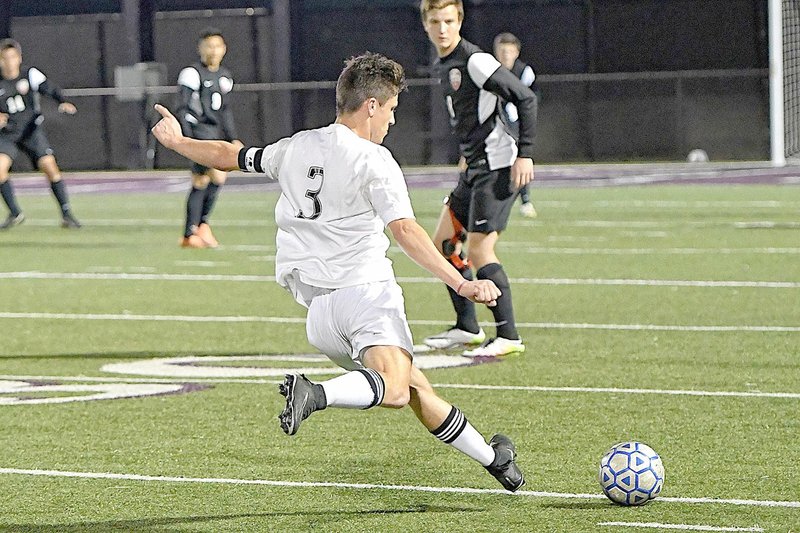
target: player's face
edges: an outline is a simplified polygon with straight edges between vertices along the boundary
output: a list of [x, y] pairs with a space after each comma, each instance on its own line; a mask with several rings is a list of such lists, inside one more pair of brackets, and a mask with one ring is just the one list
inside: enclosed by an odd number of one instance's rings
[[511, 43], [500, 43], [495, 48], [495, 57], [504, 67], [510, 70], [519, 56], [519, 51], [515, 45]]
[[389, 99], [381, 106], [376, 100], [375, 105], [375, 110], [371, 118], [370, 125], [370, 140], [377, 144], [381, 144], [388, 133], [389, 127], [395, 124], [395, 111], [398, 105], [398, 96], [396, 95]]
[[218, 68], [220, 65], [226, 53], [226, 46], [224, 40], [221, 36], [211, 36], [200, 41], [198, 49], [201, 60], [206, 67], [214, 68]]
[[426, 14], [424, 22], [424, 28], [430, 40], [436, 47], [439, 56], [444, 57], [454, 50], [460, 40], [460, 31], [462, 23], [459, 17], [458, 9], [454, 5], [450, 5], [444, 8], [430, 11]]
[[19, 75], [22, 57], [18, 50], [15, 48], [8, 48], [0, 52], [0, 71], [2, 71], [3, 76], [9, 78], [13, 78]]

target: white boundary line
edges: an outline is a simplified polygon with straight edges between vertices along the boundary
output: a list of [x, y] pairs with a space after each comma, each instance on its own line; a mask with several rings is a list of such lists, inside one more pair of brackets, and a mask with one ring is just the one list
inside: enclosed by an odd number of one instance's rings
[[646, 528], [657, 529], [680, 530], [701, 531], [724, 532], [764, 532], [763, 528], [757, 526], [751, 527], [730, 527], [702, 525], [673, 524], [650, 522], [599, 522], [597, 526], [612, 526], [623, 527]]
[[[180, 274], [133, 272], [128, 273], [114, 272], [55, 272], [21, 271], [19, 272], [0, 272], [0, 279], [31, 279], [55, 280], [62, 279], [96, 280], [147, 281], [215, 281], [238, 282], [275, 282], [275, 276], [255, 275], [194, 274]], [[788, 281], [759, 281], [735, 280], [727, 281], [703, 280], [616, 279], [589, 278], [511, 278], [510, 282], [518, 284], [553, 285], [589, 285], [634, 286], [683, 287], [719, 288], [800, 288], [800, 282]], [[437, 278], [406, 276], [396, 278], [401, 283], [442, 284]]]
[[[269, 323], [302, 324], [306, 322], [306, 317], [244, 316], [154, 315], [123, 314], [59, 313], [33, 312], [0, 312], [0, 319], [88, 320], [93, 321], [140, 321], [202, 323]], [[647, 324], [610, 324], [588, 323], [547, 323], [519, 322], [515, 324], [518, 328], [543, 329], [607, 330], [616, 331], [666, 331], [689, 332], [780, 332], [795, 333], [800, 332], [800, 326], [719, 325], [669, 325]], [[408, 320], [409, 325], [449, 325], [452, 321], [444, 320]], [[495, 323], [481, 322], [481, 326], [491, 326]]]
[[[800, 393], [784, 392], [736, 391], [721, 391], [657, 389], [570, 387], [491, 385], [434, 383], [433, 386], [438, 388], [497, 391], [546, 392], [562, 393], [641, 394], [680, 396], [711, 397], [800, 399]], [[80, 376], [31, 375], [0, 375], [0, 380], [55, 382], [63, 381], [70, 382], [112, 382], [135, 383], [188, 383], [231, 384], [280, 384], [280, 380], [252, 378], [139, 378]], [[286, 368], [286, 372], [292, 372], [292, 368]], [[338, 373], [333, 368], [331, 374]]]
[[[405, 485], [323, 482], [302, 482], [250, 479], [220, 478], [203, 478], [104, 473], [10, 468], [0, 468], [0, 474], [14, 475], [98, 479], [163, 482], [235, 485], [257, 485], [279, 487], [308, 488], [344, 488], [364, 490], [380, 490], [442, 493], [500, 495], [523, 497], [604, 500], [605, 496], [601, 494], [564, 493], [533, 491], [520, 491], [509, 493], [502, 489], [489, 489], [462, 487], [440, 487]], [[800, 501], [783, 501], [731, 499], [659, 497], [657, 501], [673, 503], [731, 505], [757, 507], [800, 508]]]

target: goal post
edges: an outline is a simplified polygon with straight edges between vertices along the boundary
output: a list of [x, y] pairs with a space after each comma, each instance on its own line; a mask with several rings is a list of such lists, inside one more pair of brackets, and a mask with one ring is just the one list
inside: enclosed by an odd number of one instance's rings
[[768, 5], [769, 37], [770, 128], [770, 141], [771, 161], [774, 166], [785, 166], [787, 159], [800, 158], [800, 0], [769, 0]]

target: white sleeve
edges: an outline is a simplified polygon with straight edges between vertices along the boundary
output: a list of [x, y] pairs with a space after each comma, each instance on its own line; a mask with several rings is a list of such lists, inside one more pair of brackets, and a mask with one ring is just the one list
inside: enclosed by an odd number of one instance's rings
[[178, 79], [178, 85], [182, 85], [194, 91], [198, 91], [200, 88], [200, 75], [198, 71], [193, 67], [185, 67], [180, 73]]
[[241, 170], [248, 172], [262, 173], [269, 179], [278, 181], [280, 168], [285, 155], [289, 147], [290, 138], [285, 138], [263, 148], [253, 147], [240, 150], [239, 159], [239, 166]]
[[30, 84], [31, 90], [35, 92], [39, 89], [40, 85], [46, 81], [46, 76], [40, 71], [33, 67], [29, 69], [28, 75], [28, 79]]
[[521, 75], [521, 80], [523, 84], [529, 87], [533, 84], [536, 78], [535, 72], [533, 70], [530, 66], [526, 66]]
[[470, 56], [467, 63], [467, 69], [470, 76], [476, 85], [481, 89], [485, 83], [502, 64], [490, 54], [483, 52], [478, 52]]
[[396, 220], [408, 218], [414, 219], [415, 217], [409, 196], [407, 186], [402, 171], [397, 163], [387, 150], [382, 148], [375, 160], [379, 164], [373, 164], [369, 170], [371, 176], [367, 183], [367, 195], [375, 211], [381, 219], [385, 226]]

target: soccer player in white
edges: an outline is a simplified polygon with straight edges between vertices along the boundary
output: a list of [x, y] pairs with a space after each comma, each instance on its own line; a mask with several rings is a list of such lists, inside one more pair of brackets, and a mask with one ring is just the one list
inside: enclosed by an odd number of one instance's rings
[[308, 310], [307, 333], [310, 342], [348, 372], [317, 384], [300, 375], [286, 375], [280, 390], [287, 402], [279, 418], [283, 431], [295, 435], [301, 422], [314, 412], [328, 407], [364, 409], [379, 406], [398, 409], [408, 405], [430, 433], [482, 464], [507, 490], [516, 491], [525, 481], [515, 461], [515, 448], [508, 437], [497, 434], [488, 443], [459, 410], [439, 397], [423, 373], [413, 365], [413, 344], [405, 314], [403, 296], [386, 253], [390, 243], [383, 230], [386, 226], [405, 253], [460, 294], [477, 302], [493, 305], [500, 292], [490, 280], [467, 281], [439, 253], [423, 228], [415, 221], [403, 174], [389, 151], [380, 145], [393, 122], [399, 94], [406, 86], [402, 66], [379, 54], [367, 53], [348, 61], [338, 80], [336, 92], [337, 120], [327, 127], [300, 132], [264, 148], [242, 148], [225, 141], [197, 140], [184, 137], [176, 119], [162, 106], [155, 107], [164, 118], [152, 129], [161, 144], [200, 164], [223, 170], [244, 169], [278, 181], [282, 190], [275, 212], [277, 227], [276, 279]]

